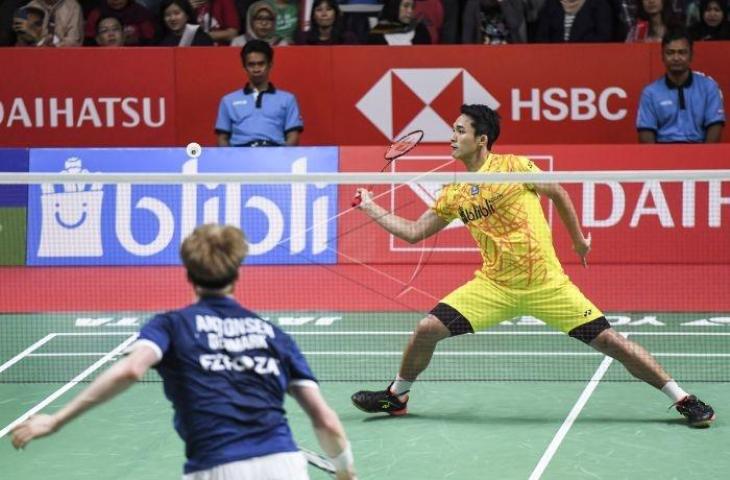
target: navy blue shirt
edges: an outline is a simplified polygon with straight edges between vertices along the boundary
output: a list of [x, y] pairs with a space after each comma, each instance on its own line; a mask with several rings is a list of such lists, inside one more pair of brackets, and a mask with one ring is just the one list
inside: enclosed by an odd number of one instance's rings
[[225, 463], [277, 453], [297, 451], [283, 408], [284, 395], [290, 385], [311, 383], [317, 381], [294, 341], [285, 333], [228, 297], [203, 297], [195, 304], [182, 309], [157, 315], [142, 328], [138, 342], [151, 346], [161, 359], [155, 366], [163, 380], [165, 395], [173, 403], [175, 428], [186, 445], [185, 473], [208, 469]]
[[675, 85], [665, 76], [648, 85], [642, 92], [637, 118], [637, 130], [650, 130], [655, 132], [657, 143], [687, 142], [692, 143], [701, 143], [705, 141], [707, 128], [715, 124], [724, 124], [725, 118], [722, 94], [717, 83], [711, 78], [699, 72], [691, 72], [684, 85]]
[[248, 84], [243, 90], [238, 90], [225, 95], [220, 102], [215, 128], [216, 133], [229, 133], [231, 146], [241, 146], [251, 142], [263, 140], [285, 146], [286, 134], [291, 131], [303, 131], [303, 122], [296, 98], [292, 93], [277, 89], [270, 82], [268, 90], [256, 93]]

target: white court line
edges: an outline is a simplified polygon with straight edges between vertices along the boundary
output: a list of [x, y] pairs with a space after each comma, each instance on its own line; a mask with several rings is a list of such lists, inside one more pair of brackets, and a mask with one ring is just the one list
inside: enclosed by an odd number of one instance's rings
[[73, 357], [80, 356], [78, 357], [87, 356], [93, 356], [98, 357], [106, 355], [107, 352], [60, 352], [56, 353], [41, 353], [29, 354], [28, 357]]
[[[613, 357], [605, 356], [601, 363], [581, 394], [565, 420], [552, 440], [530, 476], [528, 480], [539, 480], [566, 435], [593, 393], [613, 361]], [[629, 336], [626, 334], [621, 334], [625, 337]]]
[[24, 421], [29, 417], [39, 411], [69, 390], [99, 368], [128, 347], [128, 345], [137, 339], [137, 334], [135, 333], [128, 338], [89, 367], [59, 389], [12, 422], [2, 430], [0, 432], [0, 438], [3, 437], [20, 423]]
[[730, 332], [619, 332], [623, 335], [629, 335], [660, 336], [730, 336]]
[[131, 335], [135, 335], [139, 332], [132, 331], [118, 332], [112, 331], [107, 332], [56, 332], [55, 335], [62, 336], [118, 336]]
[[[288, 329], [287, 332], [290, 335], [404, 335], [410, 335], [413, 331], [297, 331]], [[623, 335], [658, 336], [730, 336], [730, 332], [647, 332], [618, 332]], [[505, 335], [526, 336], [535, 335], [539, 336], [544, 335], [551, 335], [566, 336], [564, 332], [549, 330], [547, 331], [482, 331], [470, 335], [482, 336]], [[137, 333], [133, 331], [107, 331], [103, 332], [56, 332], [51, 335], [64, 336], [116, 336], [131, 335]], [[276, 326], [287, 328], [295, 328], [298, 326], [290, 325], [278, 325]]]
[[[287, 330], [288, 335], [354, 335], [409, 335], [413, 333], [412, 331], [305, 331]], [[623, 335], [642, 336], [730, 336], [730, 332], [618, 332]], [[532, 335], [542, 336], [553, 335], [565, 336], [565, 333], [558, 331], [482, 331], [470, 335], [475, 335], [479, 336], [486, 335], [490, 336], [499, 335], [529, 336]], [[282, 325], [285, 327], [297, 327], [295, 326]]]
[[[290, 335], [344, 335], [342, 336], [350, 335], [354, 336], [358, 335], [389, 336], [411, 335], [414, 331], [299, 331], [289, 330], [286, 332]], [[487, 331], [482, 331], [470, 335], [518, 335], [565, 335], [564, 333], [557, 331], [549, 331], [543, 332], [533, 331], [511, 332]]]
[[56, 333], [50, 333], [18, 354], [17, 355], [0, 366], [0, 373], [16, 363], [29, 354], [56, 336]]
[[[556, 352], [534, 351], [469, 351], [465, 352], [455, 351], [448, 351], [444, 352], [434, 352], [433, 356], [523, 356], [527, 357], [560, 356], [570, 357], [577, 356], [599, 356], [603, 354], [596, 352]], [[326, 356], [334, 356], [338, 355], [345, 356], [399, 356], [404, 353], [401, 351], [307, 351], [302, 354], [315, 356], [319, 355]], [[668, 353], [660, 352], [651, 354], [655, 357], [673, 357], [730, 358], [730, 353], [680, 353], [670, 352]]]

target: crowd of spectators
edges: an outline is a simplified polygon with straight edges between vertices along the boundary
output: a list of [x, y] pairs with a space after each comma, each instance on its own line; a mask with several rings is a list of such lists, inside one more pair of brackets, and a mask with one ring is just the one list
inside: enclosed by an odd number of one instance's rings
[[399, 45], [446, 43], [483, 44], [584, 42], [659, 42], [667, 30], [680, 26], [688, 28], [694, 40], [730, 40], [729, 0], [135, 0], [1, 0], [0, 5], [0, 46], [203, 46], [207, 45], [242, 46], [249, 40], [260, 39], [272, 45], [317, 45], [362, 44]]

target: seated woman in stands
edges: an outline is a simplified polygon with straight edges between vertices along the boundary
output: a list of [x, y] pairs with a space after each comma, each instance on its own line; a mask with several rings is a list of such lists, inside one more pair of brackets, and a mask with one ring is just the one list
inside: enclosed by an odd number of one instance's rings
[[386, 0], [377, 24], [372, 29], [368, 37], [368, 43], [374, 45], [407, 45], [430, 44], [432, 43], [430, 35], [425, 25], [414, 18], [414, 0]]
[[670, 0], [640, 0], [638, 3], [638, 9], [636, 22], [627, 35], [626, 42], [632, 43], [639, 42], [660, 42], [667, 30], [681, 25], [681, 19], [674, 12]]
[[728, 5], [719, 0], [702, 0], [700, 3], [700, 19], [690, 27], [689, 32], [694, 41], [722, 40], [730, 40], [730, 21], [728, 21]]
[[164, 32], [164, 36], [158, 45], [165, 46], [213, 46], [214, 43], [211, 37], [198, 25], [191, 5], [188, 0], [164, 0], [161, 5], [160, 16], [163, 20]]
[[302, 45], [324, 45], [357, 44], [357, 39], [353, 33], [345, 30], [340, 9], [336, 0], [315, 0], [312, 5], [311, 16], [311, 24], [308, 32], [300, 32], [297, 38], [297, 44]]

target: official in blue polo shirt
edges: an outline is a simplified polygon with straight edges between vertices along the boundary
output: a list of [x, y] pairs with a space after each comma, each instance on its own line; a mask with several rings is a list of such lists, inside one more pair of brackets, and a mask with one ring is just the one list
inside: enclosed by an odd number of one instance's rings
[[645, 87], [642, 93], [637, 118], [637, 127], [640, 143], [713, 143], [720, 142], [725, 119], [722, 94], [718, 85], [712, 78], [690, 69], [693, 43], [687, 33], [681, 30], [669, 31], [662, 39], [662, 56], [666, 71], [666, 75]]
[[324, 401], [313, 373], [294, 341], [280, 329], [240, 305], [231, 295], [238, 276], [238, 269], [247, 252], [244, 235], [237, 227], [209, 224], [197, 228], [183, 241], [181, 255], [188, 277], [198, 297], [197, 302], [184, 308], [157, 315], [144, 326], [130, 354], [97, 378], [91, 385], [55, 414], [33, 416], [14, 429], [12, 439], [15, 448], [22, 448], [34, 438], [49, 435], [86, 410], [113, 397], [144, 376], [151, 366], [162, 376], [164, 391], [174, 410], [174, 427], [185, 443], [186, 458], [183, 480], [273, 480], [278, 479], [307, 480], [307, 462], [294, 441], [283, 407], [285, 393], [291, 394], [309, 416], [323, 450], [330, 456], [339, 480], [355, 479], [352, 453], [338, 416]]
[[295, 96], [291, 93], [277, 88], [268, 80], [273, 66], [273, 51], [269, 43], [259, 40], [251, 40], [241, 49], [241, 60], [249, 81], [242, 90], [237, 90], [224, 96], [220, 101], [215, 128], [218, 146], [295, 146], [299, 144], [300, 135], [303, 130], [303, 122]]

